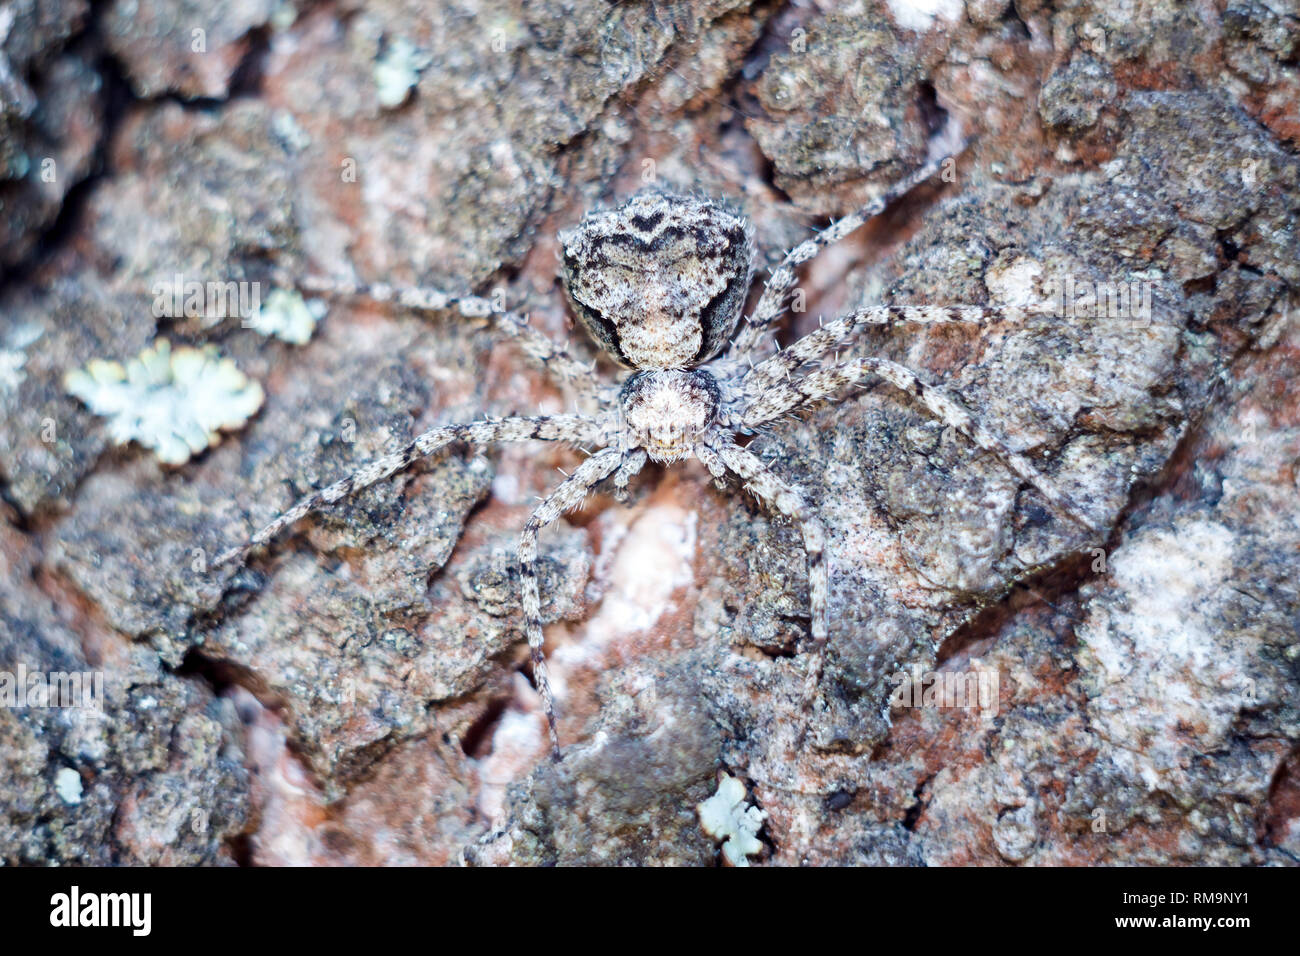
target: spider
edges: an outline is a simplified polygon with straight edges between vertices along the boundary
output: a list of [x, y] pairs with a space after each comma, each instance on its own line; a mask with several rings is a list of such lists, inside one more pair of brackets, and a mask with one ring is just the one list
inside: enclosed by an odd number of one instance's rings
[[457, 309], [464, 317], [492, 317], [529, 354], [602, 409], [600, 413], [510, 417], [434, 427], [406, 445], [303, 499], [240, 545], [220, 555], [217, 566], [241, 559], [314, 510], [333, 504], [454, 443], [543, 440], [593, 446], [596, 450], [546, 497], [525, 523], [517, 548], [527, 640], [535, 679], [546, 712], [552, 755], [560, 759], [554, 702], [545, 662], [536, 563], [539, 531], [582, 503], [590, 492], [612, 475], [616, 499], [625, 500], [629, 482], [649, 460], [668, 464], [696, 457], [724, 489], [729, 473], [739, 477], [757, 500], [797, 523], [806, 553], [811, 622], [803, 689], [804, 707], [810, 709], [818, 691], [829, 630], [827, 565], [823, 524], [809, 498], [735, 440], [872, 375], [912, 396], [937, 418], [998, 458], [1060, 513], [1092, 532], [1090, 520], [1025, 458], [1004, 447], [956, 398], [893, 361], [872, 357], [821, 363], [861, 330], [910, 322], [985, 322], [997, 312], [985, 306], [872, 306], [838, 317], [783, 350], [769, 346], [767, 334], [796, 281], [796, 268], [856, 229], [937, 171], [946, 157], [926, 163], [871, 202], [791, 250], [770, 274], [752, 313], [741, 319], [754, 273], [754, 229], [744, 216], [720, 201], [656, 191], [639, 192], [615, 209], [590, 211], [574, 228], [560, 232], [563, 287], [574, 315], [601, 348], [625, 369], [618, 386], [601, 385], [589, 366], [531, 327], [519, 312], [495, 310], [488, 300], [431, 290], [307, 277], [293, 282], [304, 292], [337, 297], [362, 297], [418, 311]]

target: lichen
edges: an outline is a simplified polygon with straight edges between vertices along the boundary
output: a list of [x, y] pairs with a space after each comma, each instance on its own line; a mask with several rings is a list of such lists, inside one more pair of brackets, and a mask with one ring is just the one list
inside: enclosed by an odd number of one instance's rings
[[15, 391], [26, 379], [26, 375], [23, 370], [26, 360], [25, 354], [18, 350], [0, 350], [0, 390], [7, 391]]
[[420, 72], [428, 65], [428, 57], [419, 53], [407, 39], [399, 38], [390, 44], [374, 65], [374, 76], [379, 104], [386, 109], [396, 108], [404, 102], [418, 81]]
[[722, 853], [727, 862], [734, 866], [748, 866], [748, 857], [760, 853], [763, 845], [756, 837], [766, 818], [766, 812], [759, 808], [746, 803], [746, 785], [737, 778], [724, 774], [720, 779], [716, 793], [707, 800], [698, 804], [697, 809], [702, 828], [710, 837], [722, 841]]
[[326, 312], [324, 304], [316, 301], [306, 302], [300, 293], [291, 290], [275, 289], [270, 292], [265, 301], [249, 320], [249, 327], [266, 336], [274, 336], [295, 345], [304, 345], [310, 340], [317, 322]]
[[59, 796], [66, 804], [73, 805], [80, 803], [83, 795], [83, 790], [81, 778], [77, 771], [70, 768], [61, 768], [55, 776], [55, 788]]
[[63, 382], [65, 389], [98, 415], [109, 419], [108, 430], [117, 445], [134, 441], [153, 450], [161, 462], [176, 466], [218, 442], [220, 431], [239, 427], [260, 408], [264, 397], [261, 385], [248, 379], [229, 359], [221, 358], [214, 347], [172, 349], [168, 339], [160, 339], [124, 365], [116, 361], [92, 360], [84, 368], [67, 372]]

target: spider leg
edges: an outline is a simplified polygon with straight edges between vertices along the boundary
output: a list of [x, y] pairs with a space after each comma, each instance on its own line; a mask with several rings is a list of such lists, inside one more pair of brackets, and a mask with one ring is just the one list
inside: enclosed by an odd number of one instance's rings
[[599, 382], [595, 375], [595, 362], [583, 362], [572, 355], [567, 346], [552, 339], [535, 328], [528, 322], [528, 316], [510, 311], [492, 314], [498, 328], [517, 342], [523, 352], [533, 360], [539, 368], [552, 374], [563, 383], [569, 384], [581, 395], [590, 399], [611, 396], [609, 390]]
[[784, 310], [785, 295], [796, 283], [796, 267], [810, 260], [820, 251], [845, 237], [885, 210], [890, 204], [935, 174], [949, 157], [945, 156], [930, 160], [859, 209], [851, 213], [789, 251], [769, 276], [753, 313], [745, 319], [733, 346], [732, 354], [742, 359], [757, 350], [763, 335], [771, 324]]
[[955, 429], [982, 449], [995, 455], [1018, 477], [1035, 488], [1057, 512], [1093, 534], [1098, 530], [1087, 515], [1025, 457], [1008, 449], [1004, 443], [976, 421], [970, 412], [945, 389], [924, 383], [916, 374], [898, 363], [875, 357], [865, 357], [816, 371], [795, 382], [774, 384], [754, 400], [742, 417], [743, 427], [753, 429], [786, 413], [824, 398], [870, 374], [875, 375], [902, 391], [915, 397], [939, 420]]
[[825, 533], [822, 523], [805, 499], [796, 489], [781, 479], [753, 453], [738, 446], [728, 438], [697, 447], [695, 454], [715, 477], [729, 469], [744, 480], [748, 489], [765, 504], [792, 519], [800, 529], [807, 558], [812, 641], [803, 693], [803, 706], [808, 710], [815, 699], [823, 671], [825, 646], [829, 629], [829, 575], [824, 553]]
[[417, 460], [431, 455], [455, 440], [478, 444], [496, 441], [544, 440], [574, 442], [603, 440], [604, 426], [600, 422], [581, 415], [548, 416], [516, 417], [434, 427], [415, 438], [399, 451], [372, 461], [346, 477], [323, 489], [305, 497], [260, 530], [244, 543], [229, 549], [218, 557], [213, 567], [243, 559], [250, 550], [267, 542], [301, 518], [325, 505], [335, 503], [408, 467]]
[[543, 652], [544, 635], [542, 630], [540, 597], [535, 565], [539, 531], [544, 527], [581, 504], [593, 487], [620, 467], [622, 456], [618, 448], [606, 448], [586, 460], [539, 505], [525, 524], [517, 548], [522, 584], [522, 602], [526, 626], [526, 632], [534, 670], [534, 681], [542, 698], [547, 718], [553, 757], [558, 760], [560, 755], [553, 696]]
[[628, 496], [627, 487], [633, 477], [640, 472], [645, 465], [648, 458], [647, 454], [642, 448], [622, 453], [620, 464], [614, 478], [614, 498], [620, 502], [625, 502]]
[[726, 484], [727, 466], [721, 455], [707, 444], [696, 449], [695, 456], [702, 462], [713, 477], [715, 486], [720, 490], [725, 490]]
[[399, 287], [384, 283], [361, 284], [348, 280], [309, 276], [305, 277], [277, 276], [277, 280], [302, 292], [329, 298], [359, 298], [381, 303], [390, 303], [415, 312], [438, 312], [454, 309], [466, 318], [491, 318], [501, 331], [517, 341], [524, 352], [543, 368], [551, 372], [587, 397], [594, 397], [600, 389], [592, 363], [584, 363], [573, 356], [565, 345], [553, 340], [530, 325], [526, 314], [496, 308], [490, 300], [473, 295], [457, 296], [428, 287]]
[[968, 324], [981, 325], [1014, 317], [1021, 310], [973, 305], [933, 306], [910, 306], [880, 305], [853, 311], [824, 324], [821, 328], [804, 336], [785, 349], [765, 359], [746, 371], [742, 379], [744, 398], [752, 402], [773, 384], [784, 379], [803, 365], [815, 361], [844, 344], [865, 327], [890, 328], [905, 324]]

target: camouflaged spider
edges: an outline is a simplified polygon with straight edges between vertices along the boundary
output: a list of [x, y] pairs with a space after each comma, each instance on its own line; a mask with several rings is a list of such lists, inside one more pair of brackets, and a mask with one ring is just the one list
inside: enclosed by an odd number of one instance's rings
[[[524, 526], [518, 547], [523, 607], [536, 684], [546, 709], [553, 755], [559, 756], [554, 703], [545, 665], [536, 560], [538, 531], [581, 503], [598, 484], [611, 476], [619, 499], [648, 460], [670, 463], [695, 456], [723, 487], [727, 473], [735, 473], [758, 499], [798, 523], [807, 555], [812, 635], [804, 682], [805, 707], [816, 699], [828, 629], [828, 575], [822, 522], [805, 496], [734, 440], [872, 374], [912, 396], [940, 420], [997, 457], [1060, 512], [1091, 530], [1089, 520], [1024, 458], [1006, 448], [955, 399], [902, 366], [881, 358], [859, 358], [809, 369], [864, 328], [908, 322], [983, 322], [995, 311], [983, 306], [865, 308], [837, 318], [781, 351], [763, 340], [795, 281], [795, 268], [848, 234], [937, 171], [942, 160], [931, 161], [869, 204], [790, 251], [772, 272], [752, 314], [740, 321], [754, 271], [753, 229], [745, 217], [716, 201], [655, 192], [639, 193], [614, 210], [590, 212], [576, 227], [561, 233], [563, 283], [574, 314], [599, 345], [629, 371], [618, 389], [599, 385], [590, 368], [535, 330], [516, 312], [496, 312], [493, 317], [532, 356], [603, 408], [599, 415], [567, 414], [510, 418], [438, 426], [418, 436], [405, 447], [304, 498], [241, 545], [221, 555], [218, 565], [240, 558], [310, 512], [366, 488], [454, 442], [548, 440], [590, 445], [597, 449], [538, 506]], [[471, 317], [493, 315], [492, 304], [478, 297], [457, 297], [433, 290], [307, 279], [294, 283], [305, 292], [336, 296], [358, 296], [426, 312], [454, 308]]]

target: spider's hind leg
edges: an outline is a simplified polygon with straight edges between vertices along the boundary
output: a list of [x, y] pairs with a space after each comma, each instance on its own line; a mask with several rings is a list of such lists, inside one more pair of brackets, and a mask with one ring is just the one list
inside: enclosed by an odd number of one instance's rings
[[555, 375], [560, 381], [570, 384], [585, 397], [594, 397], [601, 391], [592, 364], [578, 360], [564, 344], [553, 340], [530, 324], [527, 315], [511, 310], [504, 310], [491, 300], [473, 295], [458, 296], [428, 287], [402, 287], [384, 283], [361, 284], [348, 280], [311, 276], [296, 278], [277, 275], [281, 284], [292, 287], [307, 295], [316, 295], [329, 299], [362, 299], [423, 313], [435, 313], [453, 309], [466, 318], [490, 319], [498, 330], [517, 341], [521, 349], [543, 369]]
[[586, 460], [537, 507], [524, 526], [517, 549], [522, 585], [522, 601], [527, 637], [533, 665], [534, 682], [541, 696], [547, 719], [553, 757], [558, 760], [560, 755], [553, 694], [543, 653], [544, 637], [542, 628], [540, 595], [536, 573], [537, 542], [540, 530], [567, 512], [579, 507], [593, 487], [620, 467], [622, 456], [617, 448], [606, 448]]
[[757, 400], [772, 384], [789, 378], [790, 374], [806, 364], [817, 362], [831, 352], [848, 344], [862, 331], [868, 329], [890, 329], [909, 324], [924, 326], [933, 325], [955, 325], [984, 326], [1016, 317], [1021, 313], [1015, 309], [974, 305], [930, 306], [877, 305], [855, 310], [825, 323], [817, 330], [805, 335], [785, 349], [767, 358], [745, 371], [741, 380], [744, 398], [750, 402]]
[[760, 341], [772, 323], [783, 313], [786, 295], [796, 283], [796, 268], [812, 259], [822, 250], [844, 238], [882, 212], [892, 203], [935, 174], [951, 156], [944, 156], [930, 160], [859, 209], [845, 216], [790, 251], [770, 274], [753, 312], [745, 319], [732, 347], [732, 354], [741, 363], [759, 351]]

